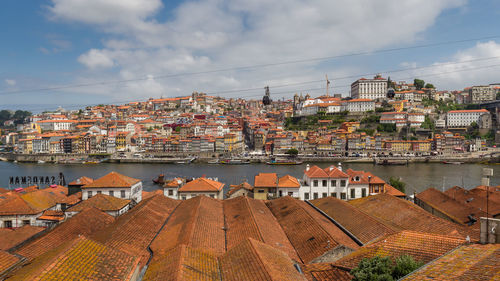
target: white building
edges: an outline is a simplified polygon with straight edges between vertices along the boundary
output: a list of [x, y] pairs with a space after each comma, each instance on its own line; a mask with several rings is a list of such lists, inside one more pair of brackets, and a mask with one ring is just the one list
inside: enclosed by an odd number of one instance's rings
[[294, 177], [289, 175], [286, 175], [278, 179], [278, 183], [277, 190], [278, 197], [287, 196], [298, 198], [300, 197], [300, 188], [301, 186], [298, 180]]
[[470, 126], [472, 122], [480, 123], [481, 116], [485, 115], [489, 116], [491, 114], [485, 109], [481, 109], [479, 110], [455, 110], [447, 112], [447, 127], [466, 127]]
[[183, 182], [177, 179], [172, 182], [172, 184], [166, 184], [164, 187], [164, 195], [173, 199], [177, 199], [186, 200], [197, 196], [204, 195], [208, 197], [219, 199], [223, 199], [223, 188], [225, 184], [208, 178], [201, 177], [192, 181], [183, 184]]
[[308, 164], [304, 173], [303, 180], [299, 193], [299, 198], [302, 200], [310, 200], [332, 196], [343, 200], [347, 200], [349, 184], [349, 175], [343, 172], [340, 163], [338, 168], [333, 166], [322, 169], [316, 165], [311, 167]]
[[342, 102], [342, 106], [341, 110], [343, 111], [356, 112], [360, 112], [375, 111], [375, 101], [371, 99], [363, 98], [355, 98], [357, 99], [347, 100]]
[[104, 194], [112, 196], [119, 198], [132, 200], [136, 203], [139, 203], [142, 199], [142, 183], [140, 180], [125, 176], [115, 172], [112, 172], [96, 180], [89, 184], [82, 186], [82, 200], [86, 200], [97, 194]]
[[469, 95], [471, 103], [480, 103], [485, 102], [492, 101], [496, 99], [496, 89], [492, 86], [487, 85], [489, 86], [474, 86], [469, 89]]
[[378, 75], [371, 79], [362, 78], [358, 80], [351, 84], [351, 97], [355, 99], [385, 99], [387, 94], [387, 79], [383, 78], [379, 75]]

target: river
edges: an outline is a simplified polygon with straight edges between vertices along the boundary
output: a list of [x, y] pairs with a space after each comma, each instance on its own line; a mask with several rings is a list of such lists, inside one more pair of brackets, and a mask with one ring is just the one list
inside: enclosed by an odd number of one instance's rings
[[[298, 178], [302, 178], [306, 164], [294, 166], [274, 166], [263, 164], [239, 165], [189, 164], [112, 164], [108, 163], [100, 164], [47, 164], [0, 162], [0, 187], [9, 188], [9, 176], [57, 176], [61, 171], [68, 182], [82, 176], [87, 176], [95, 179], [113, 171], [142, 180], [146, 192], [159, 188], [152, 183], [152, 179], [162, 173], [168, 178], [178, 177], [199, 177], [203, 175], [210, 177], [217, 177], [220, 182], [226, 183], [226, 188], [231, 184], [237, 184], [246, 179], [249, 183], [253, 185], [254, 176], [260, 172], [274, 172], [281, 176], [289, 174]], [[391, 176], [400, 178], [407, 184], [406, 193], [420, 192], [431, 186], [439, 189], [452, 187], [456, 185], [469, 189], [481, 184], [482, 168], [493, 168], [494, 176], [491, 180], [491, 185], [500, 185], [500, 165], [486, 165], [474, 164], [448, 165], [437, 163], [417, 163], [406, 166], [382, 166], [364, 163], [344, 163], [342, 168], [369, 171], [387, 181]], [[321, 167], [327, 167], [329, 163], [309, 163], [312, 165], [316, 164]]]

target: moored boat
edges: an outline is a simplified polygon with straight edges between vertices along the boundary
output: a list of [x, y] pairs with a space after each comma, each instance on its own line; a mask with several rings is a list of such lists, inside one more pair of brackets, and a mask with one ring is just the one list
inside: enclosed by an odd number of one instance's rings
[[296, 160], [289, 160], [283, 159], [281, 160], [277, 159], [279, 160], [272, 159], [274, 160], [267, 161], [266, 164], [271, 165], [299, 165], [303, 163], [302, 161]]

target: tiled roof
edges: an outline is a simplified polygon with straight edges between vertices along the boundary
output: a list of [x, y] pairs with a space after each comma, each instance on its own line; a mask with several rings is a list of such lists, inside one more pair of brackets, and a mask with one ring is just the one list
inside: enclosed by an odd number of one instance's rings
[[391, 228], [382, 223], [346, 202], [337, 198], [329, 197], [324, 197], [326, 198], [317, 199], [310, 202], [340, 224], [365, 244], [378, 238], [394, 232]]
[[126, 252], [132, 255], [141, 257], [140, 265], [144, 266], [150, 256], [150, 254], [147, 248], [165, 221], [177, 206], [179, 201], [168, 198], [162, 195], [154, 195], [154, 196], [143, 200], [137, 205], [126, 213], [120, 216], [111, 224], [95, 233], [91, 234], [91, 238], [110, 247]]
[[148, 267], [143, 279], [145, 281], [151, 280], [152, 281], [160, 280], [169, 281], [191, 280], [208, 281], [217, 281], [221, 280], [218, 260], [216, 256], [209, 252], [206, 252], [202, 249], [194, 249], [183, 244], [181, 244], [161, 255], [155, 255]]
[[5, 251], [1, 250], [0, 251], [0, 280], [2, 277], [2, 275], [6, 273], [6, 271], [10, 270], [19, 263], [22, 262], [20, 258]]
[[500, 244], [489, 244], [485, 245], [475, 244], [470, 245], [464, 245], [445, 255], [431, 262], [405, 277], [403, 280], [462, 280], [479, 281], [500, 280]]
[[59, 246], [66, 241], [71, 240], [81, 235], [89, 235], [105, 227], [113, 222], [113, 217], [95, 208], [91, 208], [83, 211], [57, 226], [51, 231], [18, 249], [16, 253], [28, 258], [28, 259], [32, 259], [44, 253], [49, 250]]
[[314, 165], [304, 172], [309, 178], [328, 178], [328, 173], [324, 170], [319, 167], [315, 165]]
[[311, 207], [306, 202], [288, 196], [266, 202], [268, 206], [282, 227], [303, 262], [308, 263], [328, 251], [340, 245], [343, 245], [349, 248], [356, 249], [359, 247], [352, 239], [325, 217]]
[[324, 170], [328, 175], [328, 177], [333, 178], [347, 178], [350, 176], [339, 169], [339, 168], [332, 165], [330, 167], [326, 167]]
[[193, 248], [200, 248], [214, 253], [219, 255], [225, 252], [225, 243], [224, 220], [222, 201], [204, 196], [199, 196], [181, 202], [172, 214], [163, 228], [151, 244], [152, 251], [156, 254], [162, 254], [180, 244], [185, 244]]
[[420, 193], [416, 195], [417, 199], [424, 202], [431, 207], [449, 217], [449, 218], [457, 223], [465, 224], [469, 222], [470, 220], [469, 216], [471, 216], [478, 220], [481, 217], [486, 217], [486, 213], [478, 209], [471, 206], [467, 206], [465, 202], [462, 203], [450, 197], [444, 193], [435, 189], [431, 187]]
[[479, 240], [479, 233], [477, 230], [456, 224], [450, 221], [434, 216], [411, 202], [386, 194], [379, 194], [349, 201], [347, 202], [367, 214], [389, 226], [396, 231], [405, 230], [410, 230], [429, 233], [455, 236], [463, 238], [468, 236], [472, 239]]
[[292, 260], [300, 261], [295, 250], [288, 239], [285, 233], [271, 212], [262, 200], [257, 200], [246, 197], [240, 197], [232, 199], [224, 200], [223, 204], [226, 227], [227, 228], [226, 237], [227, 249], [229, 250], [248, 238], [252, 238], [259, 241], [263, 242], [288, 254]]
[[37, 214], [56, 205], [57, 202], [67, 200], [67, 188], [62, 186], [58, 186], [56, 188], [36, 189], [32, 191], [23, 193], [12, 192], [2, 193], [0, 196], [0, 215], [16, 215]]
[[289, 175], [286, 175], [278, 179], [278, 187], [289, 188], [299, 188], [300, 186], [300, 184], [298, 180], [294, 177]]
[[402, 198], [406, 197], [406, 194], [402, 192], [390, 185], [386, 183], [384, 186], [384, 189], [385, 193], [396, 197], [402, 197]]
[[311, 264], [307, 264], [303, 266], [303, 270], [308, 280], [315, 281], [329, 281], [333, 280], [340, 281], [349, 281], [353, 279], [353, 276], [349, 272], [349, 270], [338, 267], [333, 264], [329, 263], [313, 263]]
[[352, 269], [358, 265], [363, 258], [371, 258], [377, 256], [388, 256], [395, 258], [404, 255], [411, 255], [416, 261], [427, 262], [433, 260], [459, 246], [466, 243], [465, 239], [442, 235], [409, 231], [402, 231], [394, 234], [390, 234], [362, 247], [354, 252], [346, 256], [335, 262], [336, 265]]
[[[450, 197], [468, 206], [471, 206], [481, 210], [486, 211], [486, 199], [487, 191], [482, 187], [477, 187], [469, 190], [456, 186], [443, 192]], [[489, 193], [489, 210], [490, 214], [496, 215], [500, 214], [500, 192], [494, 191], [493, 192], [494, 188], [492, 186]]]
[[86, 185], [92, 183], [94, 181], [93, 179], [88, 177], [82, 176], [76, 180], [69, 183], [68, 185]]
[[248, 182], [244, 182], [238, 185], [231, 185], [229, 191], [227, 193], [228, 196], [231, 195], [237, 191], [241, 189], [244, 189], [249, 191], [253, 191], [253, 186], [251, 186]]
[[304, 276], [294, 267], [294, 263], [287, 254], [268, 245], [250, 238], [247, 239], [228, 251], [221, 259], [222, 280], [239, 280], [243, 281], [250, 280], [260, 281], [275, 280], [306, 280]]
[[257, 187], [276, 187], [278, 183], [278, 178], [276, 174], [277, 173], [260, 173], [254, 177], [254, 186]]
[[85, 209], [93, 207], [105, 212], [110, 211], [118, 211], [122, 209], [127, 206], [130, 202], [130, 200], [119, 198], [112, 196], [104, 194], [98, 194], [88, 199], [83, 201], [78, 204], [71, 207], [66, 210], [66, 212], [80, 212]]
[[55, 248], [52, 248], [44, 254], [34, 259], [32, 262], [15, 272], [9, 280], [118, 280], [129, 280], [137, 269], [138, 259], [121, 251], [107, 247], [101, 244], [81, 236], [70, 240], [65, 240], [64, 243]]
[[93, 182], [83, 186], [81, 187], [85, 189], [88, 188], [98, 188], [109, 187], [124, 188], [128, 188], [137, 183], [141, 181], [140, 180], [125, 176], [116, 172], [112, 172], [100, 178], [93, 181]]
[[11, 229], [4, 228], [0, 228], [0, 250], [7, 250], [18, 245], [31, 237], [36, 234], [46, 229], [42, 227], [37, 227], [29, 225], [26, 225], [19, 228]]
[[202, 177], [189, 182], [183, 185], [178, 191], [181, 192], [211, 192], [209, 191], [216, 192], [222, 190], [224, 183], [222, 183]]

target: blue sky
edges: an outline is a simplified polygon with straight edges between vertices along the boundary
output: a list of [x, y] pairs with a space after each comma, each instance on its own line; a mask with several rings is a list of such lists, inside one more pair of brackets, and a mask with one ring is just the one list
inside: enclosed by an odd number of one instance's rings
[[[319, 96], [324, 90], [307, 90], [325, 87], [323, 82], [283, 87], [272, 87], [307, 81], [322, 80], [327, 73], [335, 85], [334, 92], [347, 95], [353, 78], [336, 80], [341, 77], [379, 72], [396, 80], [421, 76], [441, 89], [459, 89], [471, 85], [500, 82], [500, 33], [500, 2], [493, 0], [424, 0], [420, 1], [392, 0], [321, 0], [307, 1], [295, 0], [255, 1], [235, 0], [164, 1], [158, 0], [55, 0], [33, 1], [4, 0], [0, 15], [0, 53], [0, 108], [17, 108], [22, 106], [36, 110], [55, 108], [60, 105], [68, 107], [91, 104], [143, 100], [148, 98], [187, 95], [194, 91], [214, 93], [249, 88], [258, 90], [220, 94], [230, 97], [256, 98], [262, 94], [264, 85], [271, 85], [271, 95], [291, 97], [295, 91]], [[483, 37], [499, 36], [493, 39], [444, 45], [438, 47], [414, 49], [279, 66], [181, 76], [162, 79], [162, 75], [194, 72], [321, 57]], [[45, 90], [41, 89], [80, 84], [93, 84], [93, 86]], [[110, 83], [94, 85], [100, 81], [135, 80], [127, 83]], [[410, 70], [389, 74], [383, 72], [402, 68]], [[425, 70], [409, 68], [428, 66]]]

